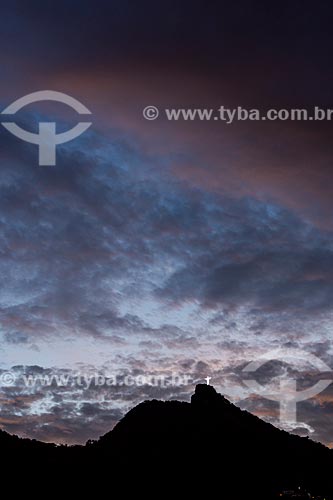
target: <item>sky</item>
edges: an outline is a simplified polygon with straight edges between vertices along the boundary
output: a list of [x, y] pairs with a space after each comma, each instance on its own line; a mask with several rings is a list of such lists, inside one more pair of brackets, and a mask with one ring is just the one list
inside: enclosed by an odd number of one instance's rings
[[[333, 370], [332, 326], [333, 274], [333, 150], [331, 121], [216, 121], [167, 121], [164, 108], [256, 108], [262, 111], [273, 108], [333, 108], [332, 31], [333, 9], [330, 1], [232, 2], [123, 0], [34, 2], [1, 1], [0, 56], [0, 110], [21, 97], [40, 90], [58, 91], [76, 98], [91, 111], [91, 127], [77, 139], [57, 146], [56, 166], [38, 166], [38, 146], [20, 140], [0, 125], [0, 359], [0, 427], [21, 436], [62, 443], [83, 443], [110, 430], [128, 409], [147, 398], [188, 400], [196, 385], [208, 376], [217, 390], [242, 407], [278, 425], [279, 405], [252, 393], [244, 382], [243, 367], [278, 347], [296, 354], [292, 368], [280, 360], [267, 363], [257, 375], [263, 384], [274, 378], [298, 377], [300, 388], [325, 377], [307, 363], [298, 367], [297, 350], [314, 355]], [[333, 447], [333, 386], [298, 405], [298, 426], [292, 430]], [[11, 118], [24, 129], [37, 133], [39, 122], [57, 121], [57, 130], [66, 131], [78, 122], [77, 114], [62, 103], [31, 103]], [[138, 377], [188, 377], [188, 383], [159, 385], [138, 383]], [[142, 109], [154, 105], [161, 111], [157, 120], [145, 120]], [[48, 377], [69, 377], [70, 383], [46, 385], [39, 381]], [[98, 384], [97, 378], [118, 376], [117, 384]], [[29, 386], [26, 377], [34, 377], [37, 383]], [[124, 383], [129, 375], [136, 384]]]

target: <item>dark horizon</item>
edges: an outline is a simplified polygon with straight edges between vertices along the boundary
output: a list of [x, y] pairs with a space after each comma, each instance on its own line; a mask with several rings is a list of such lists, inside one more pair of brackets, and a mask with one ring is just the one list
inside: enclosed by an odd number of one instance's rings
[[[107, 486], [133, 488], [136, 496], [141, 491], [146, 493], [164, 486], [164, 492], [185, 490], [190, 496], [202, 486], [208, 491], [219, 491], [223, 498], [269, 500], [278, 498], [306, 500], [310, 498], [317, 500], [331, 500], [333, 492], [331, 478], [333, 451], [309, 439], [289, 434], [236, 407], [208, 384], [197, 384], [190, 403], [175, 401], [145, 401], [129, 411], [113, 430], [95, 441], [89, 440], [85, 446], [58, 446], [11, 437], [0, 431], [0, 444], [3, 455], [2, 470], [8, 482], [13, 475], [12, 463], [18, 455], [25, 466], [20, 474], [21, 484], [29, 485], [31, 476], [36, 469], [44, 480], [51, 480], [61, 463], [61, 480], [54, 485], [54, 493], [60, 485], [62, 491], [74, 487], [76, 492], [87, 488], [85, 477], [92, 478], [95, 494]], [[202, 467], [202, 459], [214, 457], [207, 467]], [[166, 478], [168, 471], [172, 476], [172, 482]], [[129, 477], [131, 485], [127, 485]]]

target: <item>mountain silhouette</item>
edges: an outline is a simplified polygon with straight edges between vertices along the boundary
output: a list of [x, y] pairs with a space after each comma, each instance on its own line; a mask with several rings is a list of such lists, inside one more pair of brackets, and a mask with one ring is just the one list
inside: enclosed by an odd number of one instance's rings
[[14, 472], [8, 465], [14, 463], [18, 456], [25, 465], [23, 472], [25, 482], [38, 471], [39, 476], [52, 482], [56, 471], [58, 476], [60, 465], [62, 481], [77, 489], [82, 488], [82, 480], [89, 478], [89, 482], [102, 491], [106, 485], [147, 493], [161, 492], [172, 494], [185, 490], [188, 496], [204, 490], [206, 496], [217, 491], [219, 497], [226, 500], [239, 499], [262, 499], [269, 500], [277, 497], [284, 490], [295, 490], [299, 487], [312, 493], [313, 497], [333, 498], [333, 451], [309, 439], [293, 435], [279, 429], [234, 405], [208, 385], [197, 385], [190, 403], [175, 401], [145, 401], [129, 411], [113, 429], [96, 441], [88, 441], [85, 446], [59, 446], [11, 436], [5, 432], [0, 432], [0, 447], [2, 454], [1, 473], [7, 477]]

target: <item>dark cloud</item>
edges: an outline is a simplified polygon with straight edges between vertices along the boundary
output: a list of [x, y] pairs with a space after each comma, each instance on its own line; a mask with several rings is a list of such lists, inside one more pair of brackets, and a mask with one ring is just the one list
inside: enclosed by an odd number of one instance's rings
[[[237, 307], [242, 304], [252, 307], [256, 315], [265, 312], [271, 313], [283, 311], [304, 316], [320, 314], [331, 309], [333, 288], [332, 273], [333, 254], [331, 248], [331, 233], [321, 233], [289, 213], [274, 206], [269, 207], [258, 204], [240, 201], [235, 208], [234, 213], [239, 213], [239, 220], [236, 216], [226, 224], [220, 207], [215, 210], [221, 210], [221, 218], [214, 220], [214, 214], [209, 221], [214, 230], [201, 235], [201, 252], [192, 247], [191, 260], [187, 262], [168, 279], [164, 287], [158, 290], [159, 296], [176, 301], [198, 300], [205, 306]], [[256, 328], [264, 326], [262, 317]]]
[[[136, 375], [147, 373], [157, 363], [160, 368], [182, 372], [189, 366], [194, 380], [200, 381], [211, 373], [228, 395], [228, 382], [235, 382], [235, 374], [230, 371], [235, 362], [230, 359], [224, 369], [212, 369], [224, 352], [245, 358], [250, 339], [245, 340], [246, 332], [264, 335], [263, 341], [254, 342], [255, 349], [272, 341], [271, 331], [286, 331], [290, 347], [300, 319], [304, 324], [329, 313], [332, 288], [330, 233], [315, 227], [283, 207], [251, 198], [240, 199], [209, 193], [176, 180], [166, 171], [151, 167], [150, 161], [127, 148], [129, 164], [123, 162], [117, 146], [89, 135], [87, 140], [98, 144], [99, 155], [92, 157], [83, 145], [79, 155], [67, 147], [59, 151], [57, 170], [26, 167], [18, 160], [6, 159], [1, 175], [1, 200], [3, 251], [2, 270], [7, 286], [1, 301], [1, 323], [6, 345], [31, 345], [32, 341], [40, 348], [42, 339], [66, 339], [74, 334], [76, 339], [93, 337], [106, 339], [110, 349], [137, 343], [137, 355], [115, 358], [119, 366], [127, 367]], [[26, 435], [41, 438], [81, 442], [107, 431], [129, 407], [145, 397], [187, 398], [191, 388], [101, 388], [94, 386], [76, 391], [52, 385], [52, 390], [16, 388], [4, 390], [6, 411], [2, 414], [4, 427], [13, 432], [24, 427]], [[130, 303], [139, 297], [150, 303], [162, 305], [170, 321], [149, 322], [148, 316], [132, 312]], [[177, 307], [196, 304], [193, 324], [177, 324]], [[215, 361], [201, 354], [204, 344], [215, 350]], [[52, 373], [51, 369], [26, 367], [27, 373]], [[252, 323], [244, 327], [240, 314], [243, 307]], [[183, 351], [193, 353], [194, 359], [183, 359]], [[16, 158], [20, 144], [15, 144], [11, 157]], [[199, 318], [209, 311], [208, 321]], [[205, 331], [206, 324], [213, 328], [211, 333]], [[122, 310], [128, 301], [127, 313]]]

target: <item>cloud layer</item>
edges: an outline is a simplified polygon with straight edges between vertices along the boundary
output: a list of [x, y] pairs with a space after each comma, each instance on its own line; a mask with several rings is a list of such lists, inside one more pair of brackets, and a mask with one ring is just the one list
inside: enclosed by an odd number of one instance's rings
[[[23, 2], [3, 2], [1, 109], [28, 92], [49, 88], [74, 95], [93, 111], [92, 129], [71, 143], [57, 147], [57, 165], [53, 168], [37, 168], [37, 147], [18, 140], [0, 126], [0, 273], [3, 285], [0, 291], [0, 369], [22, 375], [28, 373], [66, 373], [70, 370], [108, 370], [131, 374], [160, 373], [189, 373], [193, 380], [186, 387], [160, 388], [144, 387], [78, 388], [1, 386], [1, 425], [8, 431], [45, 440], [81, 442], [107, 431], [131, 405], [150, 397], [187, 399], [197, 382], [210, 375], [215, 386], [246, 408], [268, 418], [276, 418], [278, 407], [245, 391], [240, 376], [241, 366], [275, 347], [297, 347], [313, 353], [333, 367], [331, 336], [333, 287], [331, 123], [239, 123], [235, 124], [148, 122], [141, 117], [145, 105], [192, 107], [246, 106], [259, 108], [331, 106], [332, 9], [326, 2], [315, 8], [308, 1], [277, 8], [240, 3], [169, 2], [162, 6], [149, 0], [142, 2], [59, 2], [51, 9], [37, 0], [32, 8]], [[331, 388], [300, 407], [300, 427], [325, 443], [332, 443]], [[39, 121], [57, 121], [58, 128], [65, 130], [75, 124], [75, 118], [61, 107], [37, 105], [21, 112], [14, 120], [27, 130], [37, 130]]]

